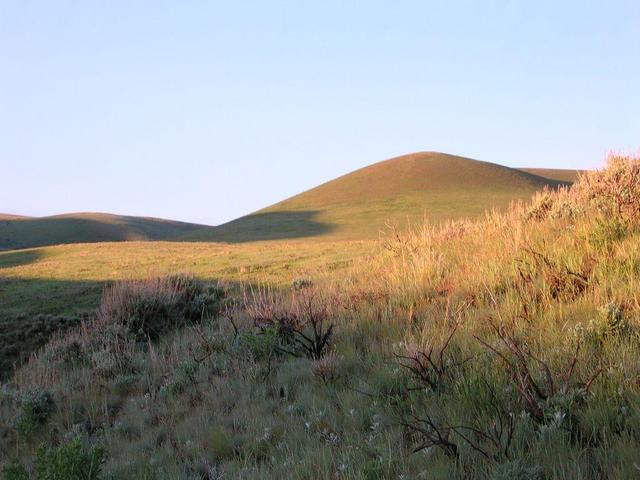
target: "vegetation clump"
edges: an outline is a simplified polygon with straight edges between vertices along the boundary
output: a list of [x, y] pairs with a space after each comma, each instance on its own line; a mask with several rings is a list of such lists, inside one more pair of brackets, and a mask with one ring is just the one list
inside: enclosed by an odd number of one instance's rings
[[106, 291], [97, 314], [97, 321], [105, 325], [114, 325], [123, 329], [125, 334], [139, 341], [155, 339], [172, 330], [200, 320], [204, 317], [218, 315], [224, 293], [220, 287], [206, 286], [189, 277], [179, 276], [168, 276], [149, 279], [143, 282], [137, 281], [118, 282]]
[[31, 388], [22, 394], [19, 399], [19, 403], [21, 411], [16, 423], [16, 428], [20, 434], [26, 437], [30, 436], [37, 428], [46, 424], [56, 410], [56, 404], [50, 391], [35, 387], [37, 388]]

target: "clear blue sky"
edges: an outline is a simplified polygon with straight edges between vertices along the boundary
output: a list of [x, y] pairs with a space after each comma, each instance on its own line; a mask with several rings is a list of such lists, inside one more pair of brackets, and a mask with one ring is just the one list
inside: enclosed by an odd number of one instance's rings
[[99, 211], [164, 217], [215, 224], [245, 214], [354, 169], [396, 155], [422, 150], [437, 150], [513, 166], [586, 168], [600, 165], [607, 150], [636, 150], [640, 145], [640, 1], [385, 1], [227, 1], [0, 1], [0, 212], [40, 215], [77, 211]]

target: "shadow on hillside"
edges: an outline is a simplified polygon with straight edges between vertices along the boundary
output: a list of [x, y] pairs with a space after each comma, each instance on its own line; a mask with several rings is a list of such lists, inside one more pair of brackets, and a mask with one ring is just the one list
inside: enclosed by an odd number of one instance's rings
[[[106, 287], [114, 283], [113, 281], [87, 281], [53, 280], [21, 277], [21, 278], [0, 278], [0, 384], [12, 375], [15, 368], [25, 362], [31, 354], [44, 346], [53, 335], [77, 326], [82, 319], [92, 316], [100, 304], [102, 293]], [[241, 284], [237, 282], [224, 281], [232, 296], [237, 295]], [[199, 277], [202, 281], [215, 283], [217, 278]]]
[[25, 265], [36, 262], [38, 260], [43, 257], [42, 252], [35, 250], [30, 251], [20, 251], [16, 252], [4, 253], [0, 252], [0, 269], [2, 269]]
[[316, 220], [319, 211], [283, 211], [251, 214], [217, 227], [210, 227], [171, 221], [163, 221], [133, 217], [119, 217], [115, 223], [88, 218], [67, 218], [63, 217], [8, 220], [0, 221], [0, 249], [13, 250], [62, 244], [132, 241], [204, 241], [238, 243], [269, 240], [279, 240], [311, 237], [325, 234], [333, 231], [333, 226]]
[[335, 229], [333, 225], [321, 222], [316, 219], [319, 213], [316, 209], [306, 211], [282, 211], [257, 213], [245, 216], [220, 226], [209, 229], [196, 236], [195, 240], [235, 243], [241, 243], [257, 241], [297, 239], [324, 235], [331, 232]]
[[0, 249], [13, 250], [62, 244], [108, 242], [131, 241], [178, 240], [185, 235], [208, 227], [200, 225], [168, 220], [126, 216], [115, 216], [99, 214], [86, 214], [86, 216], [70, 217], [52, 217], [0, 220]]

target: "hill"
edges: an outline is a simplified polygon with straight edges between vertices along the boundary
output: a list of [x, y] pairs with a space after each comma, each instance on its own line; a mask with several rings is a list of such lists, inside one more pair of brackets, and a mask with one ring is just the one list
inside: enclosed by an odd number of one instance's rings
[[306, 237], [353, 239], [376, 238], [388, 222], [400, 226], [422, 222], [425, 218], [429, 223], [439, 223], [447, 220], [478, 216], [488, 209], [506, 207], [511, 201], [528, 199], [533, 193], [547, 186], [553, 188], [570, 183], [572, 177], [564, 172], [553, 178], [555, 171], [545, 170], [545, 177], [530, 171], [515, 169], [487, 162], [435, 152], [422, 152], [394, 158], [357, 170], [259, 211], [215, 228], [196, 232], [188, 237], [193, 240], [209, 240], [234, 242]]
[[7, 220], [26, 219], [31, 217], [25, 216], [12, 214], [0, 213], [0, 221]]
[[[43, 478], [40, 472], [100, 471], [93, 479], [175, 478], [310, 479], [374, 478], [487, 479], [637, 479], [640, 444], [640, 306], [638, 301], [640, 234], [640, 184], [627, 181], [640, 175], [640, 158], [612, 158], [606, 169], [587, 173], [577, 187], [536, 196], [488, 219], [462, 221], [454, 236], [449, 226], [401, 233], [386, 242], [305, 241], [235, 245], [131, 242], [94, 245], [66, 245], [0, 253], [0, 312], [4, 303], [11, 314], [0, 324], [0, 419], [0, 452], [0, 478]], [[96, 310], [80, 315], [79, 305]], [[60, 290], [75, 294], [61, 300]], [[78, 478], [64, 473], [50, 478]], [[38, 314], [43, 307], [55, 315]]]
[[583, 170], [565, 169], [555, 169], [533, 168], [519, 168], [519, 170], [539, 176], [548, 179], [560, 181], [573, 183], [577, 180], [579, 175], [584, 172]]
[[202, 225], [152, 218], [116, 215], [101, 213], [74, 213], [70, 214], [42, 217], [22, 217], [2, 214], [0, 218], [0, 249], [15, 249], [59, 244], [135, 240], [168, 240], [175, 239], [187, 233], [207, 227]]

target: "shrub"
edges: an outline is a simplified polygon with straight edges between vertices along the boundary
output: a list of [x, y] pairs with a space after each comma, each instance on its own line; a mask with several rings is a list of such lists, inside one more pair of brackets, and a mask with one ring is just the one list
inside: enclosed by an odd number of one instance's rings
[[42, 444], [38, 449], [35, 464], [36, 479], [41, 480], [68, 480], [72, 479], [95, 480], [99, 478], [104, 460], [104, 450], [100, 447], [96, 446], [86, 449], [82, 444], [78, 437], [70, 442], [57, 447], [52, 448]]
[[598, 218], [593, 229], [589, 232], [588, 239], [589, 242], [595, 249], [606, 250], [610, 249], [612, 245], [621, 240], [624, 239], [627, 233], [627, 225], [618, 217], [612, 217], [614, 218], [606, 219]]
[[206, 286], [190, 277], [177, 276], [151, 278], [144, 281], [121, 281], [105, 291], [98, 313], [98, 323], [104, 325], [113, 324], [123, 326], [126, 335], [138, 341], [158, 338], [169, 331], [183, 326], [192, 321], [197, 321], [206, 316], [216, 315], [219, 311], [224, 294], [220, 287]]
[[585, 333], [588, 340], [597, 343], [602, 343], [608, 338], [624, 334], [628, 329], [628, 325], [625, 319], [623, 308], [618, 304], [614, 302], [610, 302], [602, 307], [598, 310], [598, 315], [590, 321]]
[[582, 198], [594, 206], [605, 215], [614, 216], [635, 223], [640, 221], [640, 157], [617, 155], [609, 155], [606, 168], [586, 173], [580, 179], [576, 186], [576, 192], [580, 194]]
[[273, 329], [279, 335], [280, 345], [278, 351], [295, 356], [304, 356], [316, 360], [322, 357], [328, 350], [333, 333], [334, 324], [329, 322], [331, 314], [331, 305], [329, 299], [320, 294], [317, 289], [311, 287], [293, 291], [290, 302], [286, 302], [282, 296], [268, 289], [252, 290], [250, 297], [245, 293], [244, 304], [245, 310], [258, 328], [264, 332], [268, 329]]
[[313, 281], [309, 279], [305, 278], [299, 278], [292, 281], [292, 288], [295, 290], [301, 290], [307, 288], [309, 288], [313, 286]]
[[25, 392], [20, 399], [21, 414], [18, 419], [16, 427], [19, 433], [25, 436], [29, 436], [32, 433], [40, 426], [48, 422], [49, 419], [56, 409], [56, 404], [50, 392], [39, 388], [34, 388]]
[[29, 480], [29, 476], [28, 472], [24, 466], [14, 459], [7, 465], [3, 468], [2, 473], [2, 480]]
[[72, 341], [61, 344], [58, 349], [57, 354], [61, 365], [66, 368], [74, 368], [86, 364], [88, 360], [82, 344], [76, 340], [72, 340]]
[[528, 466], [520, 460], [516, 460], [510, 462], [498, 465], [493, 472], [490, 478], [492, 480], [541, 480], [544, 478], [542, 468], [538, 466]]

